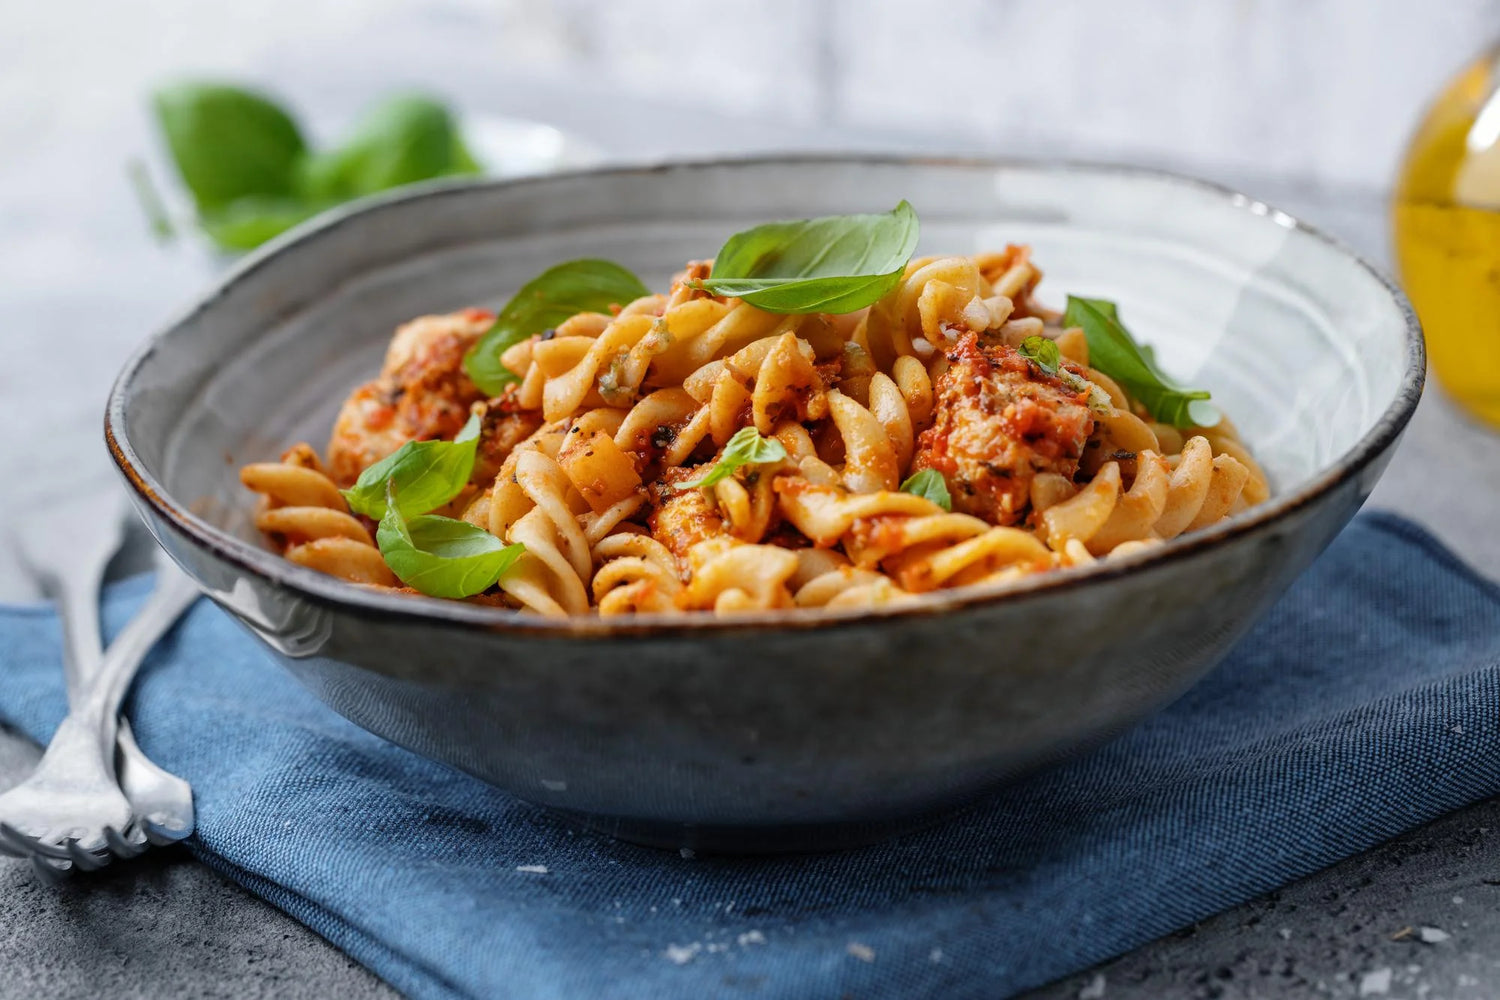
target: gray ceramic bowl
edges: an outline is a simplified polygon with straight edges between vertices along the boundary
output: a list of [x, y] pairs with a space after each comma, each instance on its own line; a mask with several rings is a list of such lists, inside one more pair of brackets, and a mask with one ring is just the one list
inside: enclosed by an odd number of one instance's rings
[[[245, 260], [181, 320], [145, 344], [125, 366], [108, 404], [106, 436], [150, 527], [173, 557], [327, 703], [366, 729], [622, 837], [665, 845], [755, 851], [835, 846], [871, 839], [961, 802], [1118, 731], [1164, 704], [1209, 670], [1347, 522], [1373, 487], [1417, 401], [1425, 371], [1421, 333], [1406, 300], [1381, 276], [1334, 242], [1261, 203], [1211, 185], [1152, 171], [1088, 165], [860, 158], [767, 159], [594, 171], [508, 182], [434, 186], [329, 215]], [[1114, 299], [1172, 369], [1210, 388], [1273, 476], [1272, 501], [1135, 558], [1034, 578], [1002, 592], [944, 592], [916, 606], [860, 616], [807, 612], [734, 620], [547, 621], [506, 611], [359, 589], [281, 560], [256, 537], [236, 468], [305, 438], [321, 445], [344, 393], [375, 371], [393, 326], [413, 315], [498, 303], [547, 264], [582, 255], [615, 258], [659, 287], [684, 260], [711, 255], [730, 232], [767, 219], [886, 209], [905, 197], [922, 213], [922, 251], [965, 252], [1030, 241], [1054, 302], [1070, 290]]]

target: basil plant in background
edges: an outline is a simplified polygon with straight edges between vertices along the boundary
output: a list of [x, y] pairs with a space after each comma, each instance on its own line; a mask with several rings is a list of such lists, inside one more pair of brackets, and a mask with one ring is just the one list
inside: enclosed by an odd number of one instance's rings
[[[264, 95], [228, 84], [212, 82], [184, 82], [158, 89], [151, 99], [155, 117], [176, 170], [195, 208], [195, 223], [220, 249], [233, 252], [251, 249], [329, 207], [373, 193], [432, 178], [479, 173], [480, 168], [464, 144], [451, 111], [442, 101], [416, 92], [388, 96], [367, 111], [341, 146], [327, 149], [312, 148], [291, 112]], [[170, 236], [174, 227], [140, 164], [134, 164], [131, 171], [143, 204], [158, 235]]]

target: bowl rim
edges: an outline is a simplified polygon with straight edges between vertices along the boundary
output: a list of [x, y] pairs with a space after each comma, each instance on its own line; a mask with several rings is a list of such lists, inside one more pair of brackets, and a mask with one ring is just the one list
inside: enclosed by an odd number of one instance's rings
[[[978, 606], [1019, 602], [1084, 587], [1101, 586], [1123, 574], [1148, 571], [1264, 530], [1326, 496], [1355, 477], [1397, 441], [1420, 400], [1426, 373], [1425, 345], [1420, 322], [1409, 300], [1390, 278], [1355, 250], [1310, 224], [1226, 185], [1161, 168], [1090, 160], [996, 156], [937, 156], [869, 153], [801, 152], [668, 159], [586, 167], [527, 177], [439, 180], [417, 184], [336, 207], [276, 238], [237, 262], [203, 295], [133, 350], [113, 383], [104, 414], [104, 436], [112, 458], [137, 498], [208, 556], [266, 584], [362, 618], [423, 622], [532, 638], [587, 639], [631, 637], [693, 637], [712, 633], [823, 630], [956, 612]], [[1350, 448], [1297, 487], [1216, 524], [1122, 558], [1032, 575], [997, 586], [978, 585], [920, 595], [918, 601], [863, 609], [789, 609], [721, 616], [715, 614], [547, 617], [526, 612], [360, 586], [306, 568], [208, 523], [172, 497], [142, 462], [128, 438], [126, 413], [135, 375], [172, 332], [188, 324], [290, 247], [304, 246], [353, 221], [416, 202], [467, 195], [476, 190], [529, 187], [568, 179], [651, 174], [679, 170], [802, 165], [893, 166], [925, 168], [1011, 169], [1148, 178], [1214, 195], [1235, 209], [1305, 234], [1352, 261], [1382, 286], [1405, 320], [1405, 369], [1396, 393], [1368, 431]]]

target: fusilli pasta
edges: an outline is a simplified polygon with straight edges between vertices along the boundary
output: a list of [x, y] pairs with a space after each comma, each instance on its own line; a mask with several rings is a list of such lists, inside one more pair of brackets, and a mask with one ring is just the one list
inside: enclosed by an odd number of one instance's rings
[[397, 586], [396, 577], [386, 565], [372, 539], [369, 528], [349, 512], [349, 507], [310, 446], [300, 443], [284, 453], [279, 462], [246, 464], [241, 470], [242, 483], [263, 496], [255, 518], [256, 528], [281, 541], [286, 559], [351, 582], [387, 586]]
[[[255, 522], [293, 561], [356, 583], [399, 587], [374, 541], [372, 521], [352, 515], [339, 489], [409, 439], [453, 439], [467, 412], [484, 415], [474, 477], [445, 509], [524, 553], [477, 599], [551, 616], [720, 613], [800, 608], [869, 608], [914, 600], [932, 590], [997, 582], [1136, 552], [1221, 520], [1270, 496], [1270, 484], [1227, 418], [1208, 428], [1159, 421], [1115, 380], [1090, 366], [1089, 337], [1032, 299], [1041, 276], [1025, 247], [1010, 246], [1000, 253], [912, 259], [899, 283], [866, 310], [840, 315], [774, 313], [703, 290], [708, 264], [691, 263], [667, 292], [573, 317], [505, 348], [499, 359], [517, 378], [499, 397], [481, 398], [458, 361], [491, 318], [476, 310], [407, 323], [380, 379], [352, 394], [335, 436], [337, 484], [305, 443], [272, 462], [244, 466], [242, 481], [264, 497]], [[372, 407], [396, 399], [430, 424], [370, 427]], [[1021, 349], [1040, 337], [1054, 342], [1060, 366], [1048, 368]], [[902, 487], [921, 473], [941, 485], [934, 493]], [[760, 450], [742, 461], [735, 451], [747, 430]]]

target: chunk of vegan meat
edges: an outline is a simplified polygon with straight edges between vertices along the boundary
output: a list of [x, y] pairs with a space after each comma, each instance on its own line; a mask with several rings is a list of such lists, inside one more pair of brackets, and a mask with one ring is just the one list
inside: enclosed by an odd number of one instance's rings
[[705, 491], [697, 488], [678, 489], [677, 484], [701, 478], [707, 471], [706, 466], [668, 469], [661, 479], [649, 487], [649, 496], [654, 508], [648, 520], [652, 536], [664, 545], [680, 559], [685, 560], [692, 546], [705, 540], [727, 534], [726, 527], [715, 503], [705, 495]]
[[514, 384], [502, 396], [489, 400], [483, 414], [475, 463], [471, 477], [473, 484], [483, 487], [492, 482], [515, 447], [543, 425], [543, 418], [540, 410], [520, 408], [514, 404]]
[[945, 476], [954, 509], [1002, 526], [1022, 520], [1028, 507], [1031, 482], [1039, 472], [1054, 472], [1072, 479], [1094, 424], [1085, 394], [1069, 388], [1054, 376], [1048, 375], [1014, 349], [998, 343], [981, 342], [975, 334], [965, 334], [948, 353], [949, 366], [935, 382], [934, 423], [919, 436], [911, 470], [933, 469]]
[[473, 308], [452, 314], [421, 317], [401, 326], [391, 342], [379, 377], [355, 390], [346, 400], [338, 416], [328, 450], [331, 477], [342, 487], [353, 484], [363, 469], [397, 450], [407, 441], [454, 437], [468, 420], [472, 404], [486, 398], [463, 371], [464, 352], [493, 324], [493, 313]]

